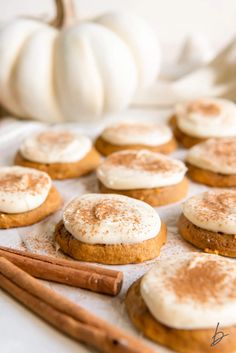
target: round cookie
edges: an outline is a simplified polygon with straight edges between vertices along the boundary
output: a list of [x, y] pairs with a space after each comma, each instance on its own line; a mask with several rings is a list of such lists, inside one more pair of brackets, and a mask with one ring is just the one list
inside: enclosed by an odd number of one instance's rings
[[172, 133], [168, 126], [161, 124], [144, 122], [127, 121], [123, 122], [117, 123], [107, 127], [97, 139], [95, 143], [95, 146], [98, 151], [105, 156], [107, 156], [115, 152], [128, 149], [138, 150], [143, 149], [147, 149], [151, 151], [156, 152], [167, 154], [171, 153], [176, 149], [177, 145]]
[[71, 178], [76, 178], [86, 174], [96, 169], [100, 162], [100, 157], [97, 151], [93, 147], [91, 142], [87, 137], [68, 131], [48, 130], [28, 138], [23, 142], [15, 157], [15, 164], [44, 171], [50, 175], [52, 179], [56, 179], [61, 180]]
[[232, 190], [216, 189], [189, 198], [183, 205], [183, 213], [180, 217], [178, 224], [179, 231], [181, 235], [185, 240], [204, 251], [231, 257], [236, 257], [236, 219], [235, 215], [236, 201], [236, 191]]
[[210, 139], [191, 148], [186, 156], [186, 160], [188, 168], [188, 176], [193, 180], [199, 183], [205, 184], [210, 186], [219, 187], [232, 187], [236, 186], [236, 138], [221, 138], [217, 139]]
[[45, 173], [32, 169], [21, 167], [0, 167], [0, 228], [4, 229], [32, 225], [42, 220], [59, 209], [62, 202], [61, 198], [56, 188], [52, 186], [50, 177]]
[[[236, 268], [234, 263], [230, 260], [207, 254], [190, 253], [185, 255], [181, 254], [173, 258], [166, 258], [158, 261], [157, 265], [131, 286], [127, 293], [125, 301], [127, 311], [132, 322], [137, 328], [149, 338], [177, 352], [186, 353], [197, 353], [201, 352], [208, 353], [233, 353], [236, 349], [236, 319], [234, 314], [236, 307]], [[217, 345], [211, 346], [218, 322], [220, 323], [219, 331], [223, 331], [227, 336]]]
[[137, 263], [153, 259], [159, 255], [161, 247], [166, 241], [166, 226], [161, 222], [159, 217], [155, 210], [146, 203], [123, 196], [117, 195], [88, 194], [75, 199], [65, 208], [62, 221], [57, 225], [55, 232], [55, 239], [63, 252], [78, 260], [90, 262], [97, 262], [107, 264], [120, 264]]
[[179, 201], [187, 195], [188, 189], [188, 181], [185, 177], [186, 169], [185, 165], [180, 161], [161, 154], [145, 150], [136, 151], [132, 150], [126, 150], [109, 155], [106, 160], [101, 163], [97, 170], [97, 175], [99, 182], [99, 188], [102, 193], [115, 193], [139, 199], [146, 202], [152, 206], [158, 206], [165, 205]]
[[174, 135], [178, 142], [180, 142], [184, 147], [189, 148], [210, 138], [232, 137], [236, 136], [236, 108], [235, 104], [227, 100], [214, 98], [203, 98], [195, 101], [185, 102], [177, 105], [171, 118], [170, 119], [170, 126], [172, 127]]

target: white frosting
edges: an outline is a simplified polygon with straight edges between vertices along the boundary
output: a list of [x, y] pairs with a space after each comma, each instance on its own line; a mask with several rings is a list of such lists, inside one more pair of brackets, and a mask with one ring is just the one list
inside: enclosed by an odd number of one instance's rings
[[69, 131], [64, 131], [48, 130], [35, 135], [26, 139], [22, 144], [20, 148], [20, 152], [24, 158], [31, 161], [41, 163], [71, 163], [76, 162], [80, 160], [88, 153], [91, 148], [92, 144], [89, 138]]
[[180, 130], [189, 135], [202, 138], [215, 137], [227, 137], [236, 136], [236, 106], [233, 102], [221, 99], [214, 99], [207, 98], [203, 99], [200, 99], [196, 101], [178, 104], [175, 109], [175, 115], [177, 119], [177, 124]]
[[164, 144], [168, 142], [172, 139], [172, 132], [170, 128], [166, 125], [156, 123], [142, 122], [143, 123], [132, 121], [124, 121], [112, 125], [106, 128], [102, 133], [102, 138], [106, 141], [112, 144], [121, 146], [126, 145], [135, 145], [154, 146], [158, 146]]
[[70, 202], [64, 210], [63, 219], [65, 228], [77, 239], [82, 242], [92, 244], [130, 244], [142, 242], [157, 236], [160, 230], [161, 224], [160, 218], [154, 209], [144, 202], [120, 195], [106, 194], [88, 194], [76, 198]]
[[191, 164], [197, 167], [208, 170], [214, 172], [228, 175], [232, 174], [236, 174], [236, 138], [222, 138], [220, 139], [210, 139], [202, 143], [196, 145], [190, 149], [187, 155], [186, 160]]
[[21, 213], [29, 211], [34, 209], [38, 207], [43, 204], [47, 197], [51, 186], [51, 180], [49, 176], [45, 173], [34, 169], [29, 168], [19, 167], [14, 166], [12, 167], [0, 167], [0, 212], [9, 213]]
[[236, 325], [236, 264], [231, 260], [208, 254], [202, 254], [190, 253], [188, 254], [181, 254], [174, 257], [160, 259], [157, 265], [144, 275], [141, 281], [141, 294], [146, 304], [154, 318], [166, 326], [177, 329], [215, 329], [219, 321], [221, 327]]
[[199, 227], [208, 230], [215, 232], [220, 232], [228, 234], [236, 234], [236, 190], [220, 189], [215, 189], [210, 191], [199, 194], [190, 198], [184, 202], [183, 207], [183, 214], [190, 222]]
[[187, 170], [185, 166], [181, 161], [168, 157], [164, 155], [146, 150], [135, 151], [133, 150], [125, 150], [111, 154], [97, 169], [97, 177], [105, 186], [114, 190], [126, 190], [148, 188], [155, 188], [178, 184], [182, 181]]

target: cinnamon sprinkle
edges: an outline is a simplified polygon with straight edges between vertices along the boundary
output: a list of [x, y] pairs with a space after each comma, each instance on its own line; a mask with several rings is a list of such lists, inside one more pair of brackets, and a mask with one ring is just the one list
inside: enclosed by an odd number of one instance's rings
[[221, 112], [220, 106], [214, 103], [201, 101], [190, 102], [187, 108], [187, 112], [190, 113], [199, 113], [209, 117], [213, 117], [220, 114]]
[[213, 158], [217, 158], [218, 160], [222, 160], [222, 164], [234, 167], [236, 167], [236, 139], [234, 138], [224, 138], [220, 139], [212, 139], [208, 140], [200, 145], [198, 147], [201, 152], [202, 153], [206, 153], [208, 159]]
[[12, 172], [7, 173], [3, 173], [0, 178], [0, 190], [4, 191], [5, 192], [22, 192], [27, 190], [28, 191], [33, 193], [37, 192], [43, 188], [47, 185], [49, 181], [47, 176], [41, 173], [37, 174], [37, 175], [32, 173], [26, 172], [24, 173], [26, 174], [19, 174], [13, 170]]
[[108, 157], [104, 163], [112, 167], [117, 166], [131, 168], [135, 170], [139, 170], [144, 171], [156, 173], [157, 172], [178, 172], [181, 168], [178, 163], [173, 160], [168, 159], [167, 157], [161, 156], [159, 154], [146, 151], [125, 151], [119, 152], [113, 154]]
[[118, 134], [125, 134], [123, 135], [132, 134], [134, 135], [139, 134], [148, 134], [153, 131], [153, 129], [157, 128], [159, 126], [156, 124], [143, 124], [138, 122], [132, 123], [121, 123], [114, 126], [108, 127], [107, 130], [112, 130], [116, 132]]
[[40, 133], [37, 137], [38, 141], [42, 144], [53, 145], [57, 144], [63, 145], [67, 145], [72, 142], [75, 138], [75, 136], [72, 132], [66, 131], [68, 132], [60, 131], [47, 131]]
[[221, 192], [214, 191], [216, 192], [205, 192], [202, 199], [199, 203], [194, 206], [197, 208], [197, 213], [200, 220], [207, 221], [211, 220], [216, 221], [223, 218], [227, 214], [231, 213], [231, 210], [236, 208], [236, 191], [230, 190], [219, 191]]
[[230, 270], [228, 267], [224, 267], [224, 262], [215, 260], [200, 261], [190, 260], [186, 265], [186, 262], [177, 270], [174, 276], [168, 280], [168, 285], [180, 301], [190, 299], [201, 304], [208, 303], [212, 301], [216, 302], [219, 304], [223, 304], [226, 298], [236, 298], [236, 280], [234, 280], [234, 284], [230, 283]]

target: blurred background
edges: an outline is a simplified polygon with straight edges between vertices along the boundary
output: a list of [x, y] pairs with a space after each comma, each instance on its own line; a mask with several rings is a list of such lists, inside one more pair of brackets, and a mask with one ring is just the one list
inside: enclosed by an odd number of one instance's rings
[[[164, 59], [168, 62], [170, 62], [178, 57], [180, 48], [186, 38], [193, 35], [203, 38], [209, 43], [211, 50], [217, 50], [226, 44], [236, 33], [236, 0], [137, 0], [75, 0], [78, 16], [81, 20], [95, 16], [111, 10], [133, 11], [144, 17], [151, 24], [158, 36], [162, 46]], [[53, 1], [47, 0], [0, 0], [0, 22], [6, 21], [18, 15], [40, 15], [47, 18], [53, 16], [54, 6]]]

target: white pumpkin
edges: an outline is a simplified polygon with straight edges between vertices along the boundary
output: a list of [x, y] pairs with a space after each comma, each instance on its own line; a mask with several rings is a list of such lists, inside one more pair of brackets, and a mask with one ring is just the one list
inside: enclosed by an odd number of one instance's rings
[[122, 13], [111, 13], [96, 19], [92, 22], [84, 22], [72, 24], [74, 19], [71, 0], [56, 0], [57, 10], [57, 16], [52, 26], [38, 20], [23, 18], [17, 19], [6, 25], [0, 31], [0, 102], [10, 112], [20, 117], [36, 119], [49, 122], [68, 120], [79, 121], [89, 119], [97, 119], [107, 114], [119, 111], [129, 103], [136, 92], [137, 88], [147, 86], [156, 78], [160, 65], [159, 47], [154, 34], [147, 24], [140, 18], [133, 15]]

